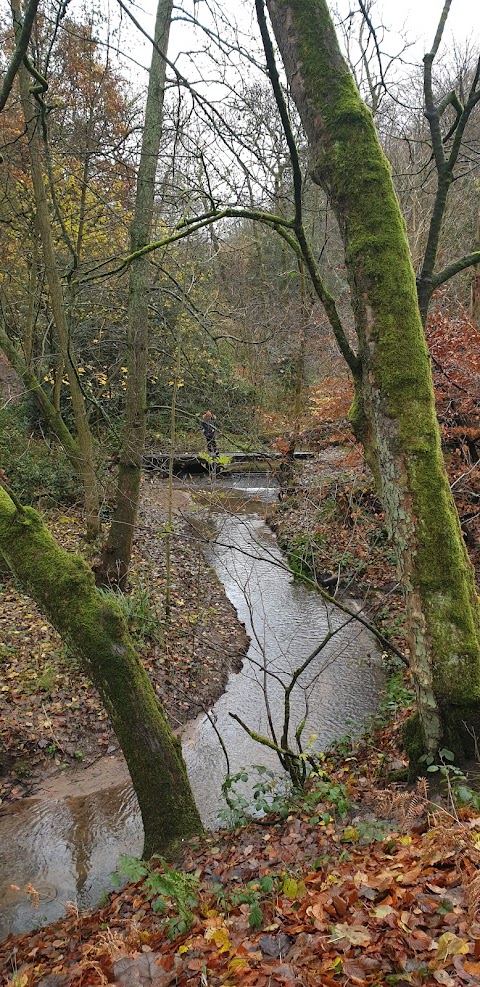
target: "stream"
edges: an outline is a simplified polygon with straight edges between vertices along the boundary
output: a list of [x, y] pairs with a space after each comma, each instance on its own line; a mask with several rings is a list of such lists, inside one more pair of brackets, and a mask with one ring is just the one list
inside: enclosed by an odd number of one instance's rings
[[[374, 712], [385, 679], [376, 644], [367, 631], [337, 610], [328, 613], [320, 595], [293, 581], [283, 562], [274, 536], [263, 520], [266, 506], [277, 494], [265, 475], [247, 474], [217, 481], [223, 499], [213, 512], [204, 508], [191, 518], [209, 562], [214, 567], [252, 640], [241, 672], [231, 675], [225, 691], [208, 715], [203, 714], [182, 729], [183, 751], [192, 788], [205, 826], [218, 827], [220, 810], [225, 807], [220, 790], [227, 767], [212, 721], [221, 735], [228, 752], [230, 773], [258, 763], [279, 771], [276, 753], [255, 743], [229, 714], [235, 711], [255, 732], [269, 735], [265, 693], [276, 732], [282, 733], [284, 684], [322, 642], [328, 630], [334, 635], [301, 675], [292, 690], [290, 736], [294, 744], [295, 729], [306, 715], [303, 741], [321, 750], [340, 735], [356, 733], [366, 718]], [[0, 815], [0, 939], [61, 917], [69, 900], [84, 908], [97, 905], [121, 854], [141, 855], [143, 835], [138, 807], [123, 759], [112, 756], [84, 770], [76, 782], [67, 777], [53, 780], [39, 796], [23, 800]], [[29, 896], [11, 888], [13, 884], [22, 889], [30, 882], [41, 895], [35, 910]]]

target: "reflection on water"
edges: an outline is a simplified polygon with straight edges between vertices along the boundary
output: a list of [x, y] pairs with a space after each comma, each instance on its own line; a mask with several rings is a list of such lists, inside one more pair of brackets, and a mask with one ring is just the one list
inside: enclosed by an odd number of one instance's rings
[[[315, 746], [321, 748], [347, 731], [352, 732], [375, 707], [384, 676], [371, 637], [359, 626], [338, 612], [328, 613], [320, 597], [292, 580], [284, 565], [273, 534], [257, 516], [247, 516], [245, 505], [254, 497], [266, 502], [275, 496], [275, 487], [265, 487], [265, 477], [252, 476], [232, 478], [222, 485], [228, 496], [213, 517], [217, 534], [206, 550], [211, 564], [215, 568], [252, 639], [248, 657], [241, 672], [231, 676], [226, 690], [211, 713], [228, 749], [231, 773], [247, 765], [262, 763], [279, 770], [274, 753], [255, 744], [229, 714], [235, 711], [255, 732], [268, 733], [264, 693], [266, 688], [271, 714], [276, 725], [282, 722], [284, 684], [331, 630], [335, 632], [329, 642], [299, 678], [292, 693], [292, 732], [307, 712], [304, 738], [316, 734]], [[0, 935], [24, 930], [60, 916], [68, 899], [86, 908], [98, 902], [121, 853], [138, 855], [142, 848], [143, 835], [138, 806], [130, 785], [124, 781], [112, 787], [112, 769], [105, 769], [104, 781], [97, 765], [96, 785], [100, 790], [82, 797], [24, 801], [0, 817]], [[205, 825], [215, 826], [221, 804], [220, 788], [225, 772], [225, 761], [210, 721], [203, 715], [185, 729], [183, 748], [190, 780]], [[9, 888], [13, 884], [22, 888], [30, 881], [41, 895], [37, 913], [25, 896]], [[232, 504], [244, 513], [231, 515]], [[119, 765], [117, 778], [125, 777]]]
[[[248, 656], [241, 673], [231, 676], [225, 693], [216, 703], [213, 712], [216, 725], [227, 747], [232, 775], [243, 766], [261, 763], [278, 770], [278, 761], [274, 752], [255, 743], [229, 714], [235, 711], [257, 734], [270, 735], [264, 693], [279, 736], [283, 722], [285, 689], [293, 674], [320, 645], [329, 631], [333, 636], [297, 680], [290, 697], [291, 716], [289, 739], [295, 749], [295, 730], [305, 717], [304, 744], [315, 734], [314, 748], [321, 749], [346, 732], [354, 733], [369, 714], [374, 712], [383, 683], [383, 672], [374, 640], [361, 626], [336, 609], [328, 610], [318, 594], [293, 581], [283, 562], [274, 535], [258, 517], [216, 515], [217, 533], [207, 552], [210, 563], [215, 568], [251, 639]], [[225, 774], [225, 763], [214, 729], [206, 716], [201, 716], [196, 722], [191, 744], [184, 744], [184, 755], [203, 821], [210, 826], [216, 826], [219, 803], [216, 798]], [[197, 778], [208, 779], [208, 784], [196, 785]]]
[[214, 480], [204, 475], [200, 475], [192, 477], [181, 485], [182, 489], [190, 492], [198, 503], [202, 503], [202, 494], [205, 498], [204, 502], [209, 503], [213, 510], [217, 510], [222, 513], [253, 514], [265, 515], [267, 505], [275, 501], [278, 495], [278, 485], [270, 473], [239, 473], [223, 474], [218, 478]]
[[[85, 796], [46, 800], [27, 799], [0, 818], [0, 938], [11, 932], [19, 932], [63, 916], [66, 901], [73, 901], [80, 907], [88, 907], [98, 902], [108, 883], [108, 877], [115, 869], [120, 854], [141, 855], [143, 843], [143, 831], [136, 797], [128, 781], [121, 785]], [[22, 890], [31, 883], [40, 896], [37, 910], [33, 907], [30, 897]], [[20, 887], [20, 892], [12, 889], [12, 885]]]

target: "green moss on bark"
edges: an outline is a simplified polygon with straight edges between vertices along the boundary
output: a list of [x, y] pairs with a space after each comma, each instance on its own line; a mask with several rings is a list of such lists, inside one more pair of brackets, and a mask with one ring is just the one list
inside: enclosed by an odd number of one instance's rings
[[130, 640], [121, 610], [114, 601], [104, 599], [96, 590], [93, 575], [83, 559], [66, 552], [56, 544], [38, 514], [29, 507], [19, 512], [4, 490], [0, 488], [0, 549], [24, 588], [46, 613], [63, 638], [78, 654], [100, 694], [127, 762], [139, 803], [145, 830], [145, 853], [165, 852], [172, 842], [200, 832], [202, 827], [188, 781], [179, 743], [172, 735], [148, 677]]
[[418, 713], [414, 713], [406, 722], [403, 728], [403, 740], [406, 751], [409, 757], [409, 770], [408, 775], [410, 782], [416, 779], [420, 774], [425, 773], [425, 769], [422, 770], [421, 758], [425, 752], [424, 737]]
[[[480, 712], [478, 703], [466, 703], [462, 705], [454, 706], [450, 704], [444, 706], [441, 711], [443, 728], [442, 745], [453, 752], [457, 764], [465, 758], [470, 758], [476, 756], [478, 741], [480, 734]], [[406, 722], [403, 729], [403, 738], [405, 749], [409, 756], [409, 780], [413, 780], [426, 772], [425, 763], [421, 760], [425, 752], [424, 736], [419, 716], [416, 712]]]
[[377, 481], [391, 535], [396, 546], [407, 609], [411, 650], [421, 714], [420, 719], [423, 743], [434, 750], [448, 724], [447, 709], [474, 709], [480, 701], [480, 614], [473, 573], [463, 541], [444, 466], [437, 423], [430, 366], [417, 299], [416, 285], [404, 224], [391, 180], [390, 169], [379, 143], [371, 115], [362, 102], [340, 50], [325, 0], [266, 0], [289, 80], [310, 144], [313, 178], [326, 190], [337, 217], [344, 244], [361, 368], [355, 387], [351, 419]]
[[454, 706], [450, 704], [443, 709], [444, 733], [444, 746], [453, 751], [457, 762], [463, 758], [476, 757], [480, 735], [480, 711], [477, 703], [467, 701], [463, 704]]

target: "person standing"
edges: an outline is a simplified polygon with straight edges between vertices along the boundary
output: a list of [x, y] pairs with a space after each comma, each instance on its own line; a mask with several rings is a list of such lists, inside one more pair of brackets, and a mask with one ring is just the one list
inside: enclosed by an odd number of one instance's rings
[[218, 429], [218, 426], [216, 416], [208, 409], [204, 414], [202, 419], [201, 426], [206, 440], [208, 452], [215, 457], [217, 456], [216, 434]]

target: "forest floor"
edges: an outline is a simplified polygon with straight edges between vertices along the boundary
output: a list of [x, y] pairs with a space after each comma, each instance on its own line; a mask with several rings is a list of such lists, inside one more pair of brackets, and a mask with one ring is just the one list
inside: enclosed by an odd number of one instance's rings
[[[452, 796], [456, 787], [468, 788], [467, 780], [446, 766], [439, 784], [429, 791], [423, 780], [414, 788], [390, 779], [407, 764], [401, 733], [411, 699], [407, 685], [398, 671], [391, 679], [382, 708], [362, 738], [354, 743], [347, 738], [325, 756], [305, 793], [283, 807], [282, 817], [269, 817], [189, 841], [174, 871], [159, 860], [148, 865], [132, 861], [126, 866], [130, 882], [96, 911], [80, 913], [73, 905], [65, 919], [48, 927], [5, 941], [0, 947], [0, 966], [9, 987], [104, 987], [108, 982], [124, 987], [218, 987], [355, 987], [460, 987], [480, 984], [480, 799], [459, 810]], [[338, 581], [340, 592], [366, 600], [365, 612], [406, 653], [401, 600], [397, 589], [393, 557], [384, 532], [382, 514], [362, 464], [344, 447], [324, 447], [291, 483], [270, 519], [295, 568], [313, 575], [333, 592]], [[186, 608], [187, 593], [179, 578], [175, 590], [179, 621]], [[198, 587], [198, 558], [192, 556], [186, 579]], [[151, 525], [139, 537], [151, 539]], [[99, 741], [107, 729], [101, 720]], [[195, 589], [197, 603], [206, 596]]]
[[[388, 784], [388, 765], [402, 761], [401, 732], [406, 712], [391, 694], [371, 731], [354, 745], [344, 743], [325, 757], [318, 773], [302, 796], [284, 807], [283, 817], [273, 816], [188, 841], [175, 870], [158, 859], [149, 864], [129, 859], [124, 868], [130, 882], [97, 910], [80, 913], [73, 903], [62, 921], [0, 943], [0, 982], [12, 987], [103, 987], [110, 982], [122, 987], [339, 987], [421, 987], [477, 985], [480, 981], [480, 817], [470, 809], [458, 813], [452, 800], [435, 795], [431, 802], [423, 780], [414, 789]], [[35, 905], [35, 888], [25, 889]]]
[[[164, 612], [165, 578], [165, 530], [168, 516], [165, 495], [146, 480], [135, 542], [129, 624], [140, 654], [173, 730], [212, 705], [223, 692], [231, 670], [239, 670], [248, 644], [247, 636], [224, 592], [222, 586], [206, 562], [181, 515], [190, 505], [189, 494], [175, 490], [173, 535], [171, 541], [172, 578], [170, 619], [166, 623]], [[40, 611], [11, 578], [3, 577], [0, 593], [0, 661], [2, 677], [0, 688], [0, 802], [2, 806], [36, 792], [50, 777], [92, 764], [100, 757], [119, 748], [97, 692]], [[82, 538], [82, 519], [72, 510], [48, 516], [49, 528], [64, 548], [87, 555], [92, 551]]]

